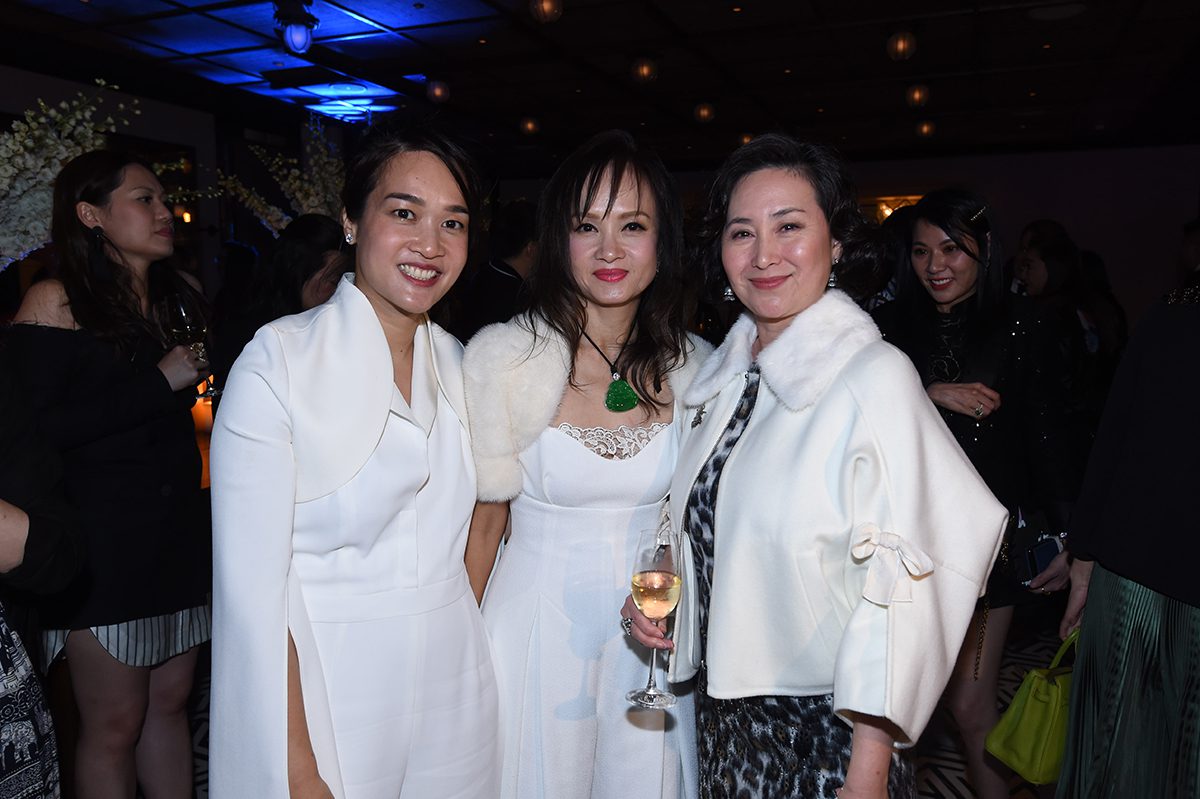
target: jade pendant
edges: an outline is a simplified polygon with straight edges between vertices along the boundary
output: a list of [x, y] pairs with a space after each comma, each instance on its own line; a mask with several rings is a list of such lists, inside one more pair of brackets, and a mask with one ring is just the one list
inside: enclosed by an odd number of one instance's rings
[[607, 390], [605, 397], [605, 408], [613, 412], [625, 412], [635, 407], [638, 402], [638, 397], [627, 381], [618, 377], [614, 377]]

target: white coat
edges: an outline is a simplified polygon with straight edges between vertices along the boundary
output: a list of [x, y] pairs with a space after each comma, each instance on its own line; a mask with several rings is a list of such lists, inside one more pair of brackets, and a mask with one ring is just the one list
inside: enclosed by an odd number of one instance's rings
[[[849, 721], [855, 713], [887, 718], [903, 732], [902, 746], [915, 742], [933, 712], [949, 676], [1000, 542], [1008, 512], [994, 499], [938, 416], [907, 357], [882, 340], [874, 324], [843, 292], [832, 290], [800, 314], [757, 358], [762, 380], [750, 422], [723, 468], [715, 512], [715, 560], [709, 608], [706, 661], [709, 695], [719, 699], [759, 695], [834, 695], [834, 711]], [[742, 316], [683, 396], [696, 425], [680, 454], [670, 496], [671, 519], [680, 527], [693, 483], [720, 438], [742, 394], [756, 332], [752, 318]], [[701, 664], [694, 582], [688, 581], [680, 607], [672, 678], [688, 679]]]
[[[306, 313], [277, 320], [261, 329], [240, 357], [226, 385], [212, 441], [214, 536], [214, 615], [210, 782], [213, 796], [287, 799], [287, 639], [290, 632], [296, 647], [309, 735], [320, 774], [336, 798], [384, 793], [349, 789], [345, 757], [363, 759], [362, 751], [338, 751], [333, 724], [339, 708], [328, 700], [326, 676], [346, 685], [338, 675], [346, 672], [379, 707], [392, 707], [429, 691], [392, 672], [395, 684], [369, 677], [366, 665], [408, 663], [404, 640], [381, 640], [347, 653], [318, 645], [331, 626], [345, 622], [345, 631], [374, 629], [375, 620], [414, 619], [443, 608], [456, 608], [451, 644], [473, 636], [467, 667], [482, 675], [492, 729], [471, 731], [495, 747], [495, 688], [480, 616], [468, 587], [462, 557], [475, 491], [462, 386], [460, 343], [427, 320], [419, 326], [414, 344], [413, 404], [398, 399], [389, 347], [373, 307], [347, 274], [331, 301]], [[460, 735], [451, 754], [481, 761], [496, 754], [470, 749], [474, 737]], [[447, 648], [427, 643], [447, 658], [442, 681], [455, 679]], [[476, 701], [475, 694], [459, 686], [459, 704]], [[411, 530], [419, 531], [425, 548], [418, 553]], [[327, 659], [341, 657], [340, 673]]]

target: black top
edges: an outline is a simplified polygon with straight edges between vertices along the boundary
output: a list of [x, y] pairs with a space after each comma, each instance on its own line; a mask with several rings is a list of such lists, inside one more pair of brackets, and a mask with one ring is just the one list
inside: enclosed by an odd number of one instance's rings
[[84, 542], [76, 514], [66, 501], [62, 484], [62, 464], [57, 452], [43, 441], [34, 428], [31, 418], [8, 370], [0, 370], [0, 498], [21, 509], [30, 519], [23, 560], [20, 565], [0, 576], [0, 587], [38, 593], [50, 593], [64, 588], [78, 572], [84, 558]]
[[1200, 533], [1194, 493], [1200, 485], [1200, 417], [1195, 410], [1200, 385], [1200, 286], [1176, 293], [1150, 310], [1138, 325], [1116, 374], [1093, 449], [1068, 540], [1068, 547], [1076, 557], [1096, 560], [1110, 571], [1193, 606], [1200, 607], [1200, 585], [1193, 568], [1200, 554]]
[[1054, 529], [1066, 530], [1068, 507], [1077, 494], [1082, 464], [1081, 446], [1083, 438], [1067, 379], [1069, 373], [1057, 349], [1055, 332], [1024, 298], [1017, 297], [990, 323], [971, 327], [977, 312], [974, 302], [962, 302], [943, 315], [932, 308], [912, 319], [903, 318], [896, 301], [875, 310], [874, 315], [884, 337], [909, 355], [926, 386], [935, 382], [982, 383], [1000, 393], [1001, 407], [981, 420], [938, 407], [939, 413], [993, 494], [1009, 509], [1045, 509]]
[[5, 336], [0, 369], [10, 370], [36, 418], [40, 434], [62, 454], [68, 501], [78, 509], [87, 540], [88, 556], [81, 574], [41, 614], [46, 627], [80, 629], [170, 613], [204, 604], [212, 581], [208, 508], [200, 488], [201, 463], [190, 412], [196, 393], [191, 387], [174, 394], [157, 365], [165, 348], [146, 335], [125, 351], [87, 331], [14, 324]]

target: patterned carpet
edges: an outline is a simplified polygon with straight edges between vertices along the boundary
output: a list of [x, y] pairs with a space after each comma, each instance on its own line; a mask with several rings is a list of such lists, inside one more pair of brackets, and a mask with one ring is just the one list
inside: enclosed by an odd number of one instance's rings
[[[959, 749], [959, 743], [947, 720], [946, 714], [939, 711], [916, 748], [915, 756], [918, 764], [918, 796], [924, 799], [972, 799], [973, 794], [966, 782], [964, 759]], [[1002, 669], [1000, 691], [1002, 704], [1007, 705], [1028, 669], [1048, 665], [1060, 642], [1047, 620], [1023, 619], [1018, 615], [1012, 630]], [[209, 687], [208, 646], [202, 651], [197, 673], [197, 686], [192, 696], [197, 799], [207, 799], [208, 703]], [[1033, 787], [1014, 775], [1010, 784], [1010, 796], [1014, 799], [1050, 799], [1053, 795], [1053, 786]], [[1053, 619], [1057, 620], [1059, 613], [1052, 612]]]

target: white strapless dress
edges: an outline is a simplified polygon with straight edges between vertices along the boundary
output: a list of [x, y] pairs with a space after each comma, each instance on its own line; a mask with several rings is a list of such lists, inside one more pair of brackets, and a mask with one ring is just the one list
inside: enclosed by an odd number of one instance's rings
[[[512, 531], [482, 605], [485, 625], [491, 637], [500, 698], [503, 762], [502, 799], [679, 799], [696, 796], [696, 761], [693, 698], [684, 692], [673, 710], [655, 711], [632, 708], [625, 699], [626, 692], [645, 685], [649, 669], [649, 651], [621, 633], [618, 613], [630, 589], [631, 572], [639, 531], [655, 526], [670, 483], [677, 452], [677, 430], [674, 425], [656, 425], [654, 429], [588, 430], [549, 427], [521, 456], [524, 490], [511, 504]], [[659, 686], [665, 686], [664, 658], [659, 658]]]

